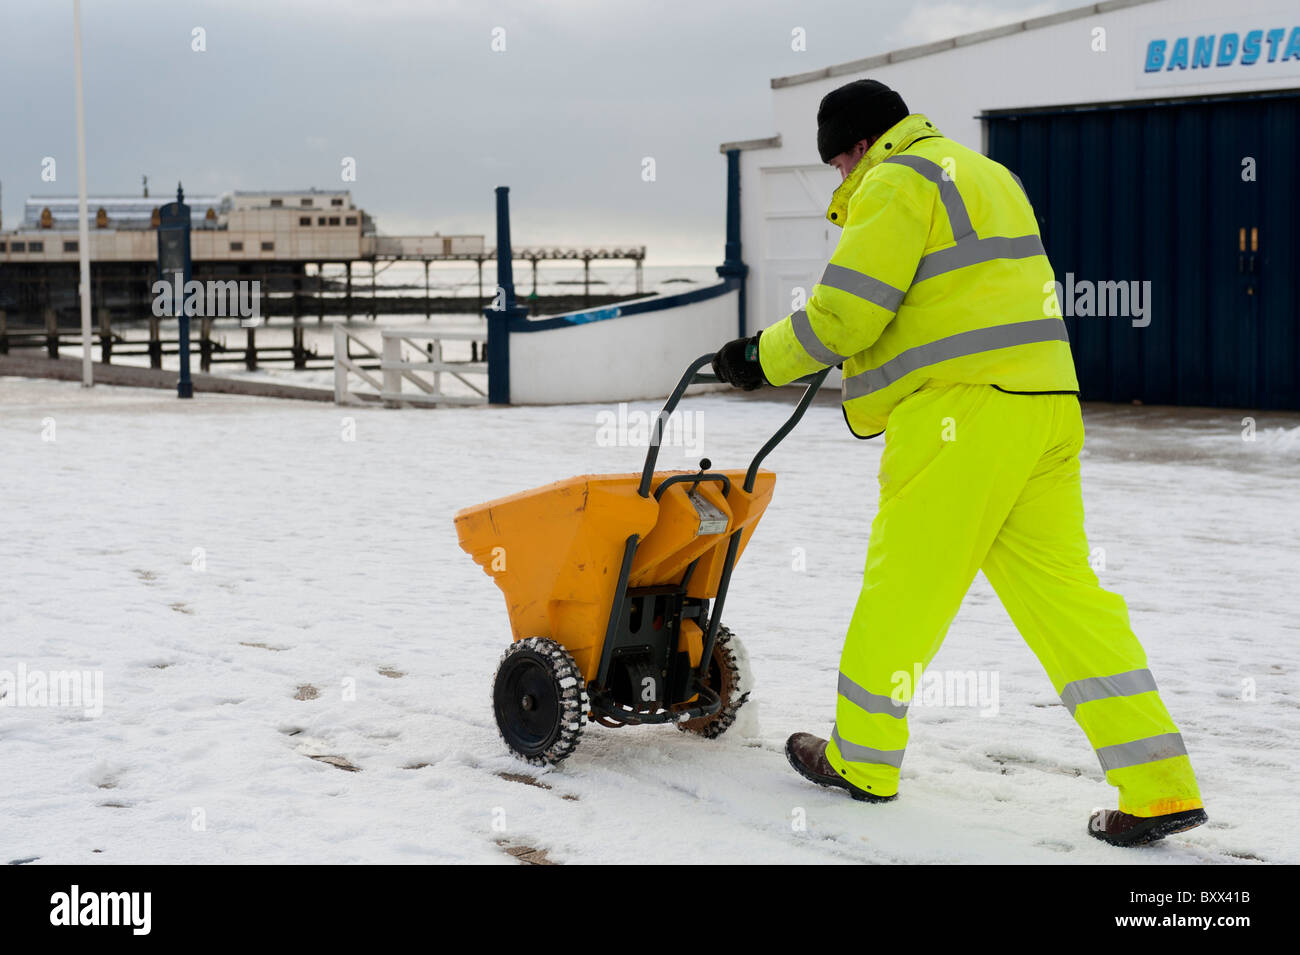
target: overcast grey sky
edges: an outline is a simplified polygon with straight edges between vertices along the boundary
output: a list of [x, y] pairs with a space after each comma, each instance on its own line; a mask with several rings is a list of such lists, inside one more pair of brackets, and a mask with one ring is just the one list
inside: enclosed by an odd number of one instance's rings
[[[169, 193], [180, 178], [189, 193], [340, 186], [341, 157], [356, 157], [357, 181], [346, 185], [384, 233], [493, 233], [493, 186], [510, 185], [516, 243], [647, 245], [651, 264], [718, 263], [723, 249], [725, 163], [718, 143], [772, 134], [769, 78], [814, 69], [904, 46], [1081, 5], [1078, 0], [854, 0], [635, 2], [620, 0], [424, 0], [82, 0], [90, 192], [139, 195], [141, 174], [148, 174], [152, 195]], [[76, 194], [71, 0], [0, 0], [0, 174], [5, 228], [17, 225], [27, 195]], [[41, 161], [56, 158], [58, 182], [41, 182]], [[643, 182], [640, 161], [654, 156], [657, 180]], [[791, 30], [806, 30], [807, 51], [791, 50]], [[190, 49], [196, 26], [206, 32], [206, 52]], [[493, 29], [504, 28], [505, 52], [492, 51]]]

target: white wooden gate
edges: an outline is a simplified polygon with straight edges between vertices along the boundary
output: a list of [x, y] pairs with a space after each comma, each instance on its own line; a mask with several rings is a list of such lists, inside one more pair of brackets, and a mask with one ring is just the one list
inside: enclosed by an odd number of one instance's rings
[[[386, 407], [466, 405], [487, 404], [487, 361], [446, 360], [443, 354], [443, 342], [480, 342], [486, 350], [486, 332], [463, 332], [426, 328], [380, 327], [381, 351], [377, 352], [360, 335], [337, 323], [334, 327], [334, 369], [335, 401], [339, 404], [360, 404], [378, 398]], [[370, 359], [378, 359], [378, 378], [360, 363], [350, 350], [353, 343]], [[373, 390], [353, 391], [350, 375], [358, 377]], [[444, 391], [445, 376], [463, 386], [455, 394]], [[403, 390], [406, 384], [414, 385], [414, 390]]]

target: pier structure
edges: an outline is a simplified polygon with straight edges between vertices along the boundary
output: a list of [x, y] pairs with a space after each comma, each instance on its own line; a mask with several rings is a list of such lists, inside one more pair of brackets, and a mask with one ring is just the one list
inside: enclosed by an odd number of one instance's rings
[[[351, 319], [381, 313], [481, 312], [496, 290], [484, 284], [483, 265], [497, 256], [480, 235], [381, 235], [367, 212], [354, 205], [350, 192], [310, 189], [190, 196], [195, 281], [260, 281], [264, 315]], [[26, 201], [23, 222], [16, 229], [0, 231], [0, 310], [10, 328], [46, 329], [50, 325], [72, 325], [77, 308], [79, 244], [76, 197], [32, 197]], [[101, 325], [123, 320], [138, 321], [148, 318], [157, 274], [157, 228], [161, 199], [145, 197], [92, 197], [89, 202], [92, 299]], [[629, 298], [591, 293], [590, 264], [596, 260], [632, 261], [636, 271], [636, 295], [643, 294], [644, 246], [589, 248], [539, 246], [516, 249], [513, 258], [532, 264], [533, 296], [537, 296], [537, 264], [547, 261], [583, 262], [582, 296], [540, 296], [536, 312], [559, 311]], [[433, 296], [428, 271], [435, 262], [474, 262], [478, 271], [477, 296]], [[420, 262], [425, 270], [425, 295], [382, 295], [376, 277], [397, 262]]]
[[[207, 284], [258, 283], [261, 319], [290, 318], [293, 324], [292, 346], [258, 345], [255, 324], [237, 329], [238, 345], [213, 334], [213, 315], [195, 317], [201, 368], [205, 371], [214, 363], [239, 362], [253, 369], [261, 362], [291, 362], [298, 368], [312, 367], [318, 356], [304, 345], [303, 321], [374, 319], [381, 314], [481, 313], [496, 297], [495, 280], [484, 281], [483, 266], [498, 255], [479, 235], [382, 235], [369, 215], [353, 203], [350, 191], [307, 189], [189, 196], [194, 280]], [[23, 222], [15, 229], [0, 231], [0, 354], [37, 347], [56, 359], [62, 345], [79, 345], [79, 239], [76, 197], [34, 197], [26, 200]], [[147, 354], [151, 367], [160, 368], [163, 355], [175, 353], [176, 341], [162, 327], [154, 308], [161, 198], [152, 198], [144, 196], [93, 197], [89, 199], [92, 316], [101, 360]], [[532, 294], [527, 297], [534, 315], [610, 304], [643, 294], [644, 246], [584, 248], [536, 246], [513, 249], [512, 258], [532, 266]], [[477, 295], [434, 295], [430, 283], [430, 266], [448, 262], [473, 262], [477, 268]], [[636, 271], [636, 291], [631, 295], [592, 294], [591, 262], [613, 260], [632, 261]], [[581, 294], [538, 295], [538, 264], [550, 261], [582, 262]], [[424, 264], [424, 295], [415, 285], [380, 287], [377, 276], [398, 262]]]

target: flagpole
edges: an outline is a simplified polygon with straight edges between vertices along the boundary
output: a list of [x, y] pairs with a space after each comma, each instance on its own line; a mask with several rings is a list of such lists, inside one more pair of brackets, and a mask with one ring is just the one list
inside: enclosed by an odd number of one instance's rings
[[80, 280], [79, 289], [82, 341], [82, 387], [93, 387], [90, 281], [90, 261], [84, 108], [80, 0], [73, 0], [74, 26], [75, 91], [78, 161], [79, 199], [79, 244]]

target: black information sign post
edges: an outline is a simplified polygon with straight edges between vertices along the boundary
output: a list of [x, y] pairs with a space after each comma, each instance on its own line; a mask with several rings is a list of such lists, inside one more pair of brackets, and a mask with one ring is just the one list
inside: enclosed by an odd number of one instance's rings
[[184, 306], [186, 285], [192, 280], [191, 233], [191, 208], [183, 202], [183, 191], [178, 183], [177, 201], [162, 206], [159, 211], [158, 244], [159, 278], [172, 285], [173, 312], [179, 323], [179, 339], [178, 344], [180, 375], [177, 385], [178, 398], [191, 398], [193, 394], [190, 366], [189, 317]]

